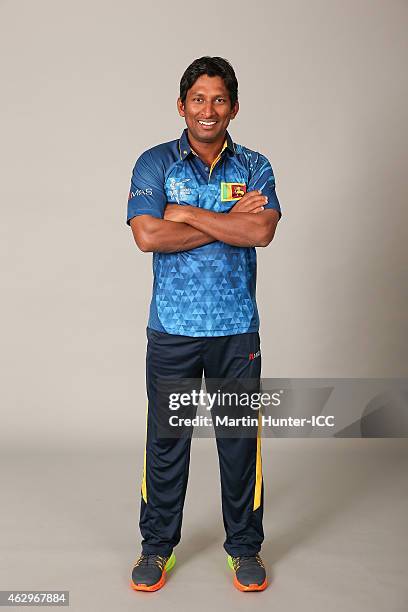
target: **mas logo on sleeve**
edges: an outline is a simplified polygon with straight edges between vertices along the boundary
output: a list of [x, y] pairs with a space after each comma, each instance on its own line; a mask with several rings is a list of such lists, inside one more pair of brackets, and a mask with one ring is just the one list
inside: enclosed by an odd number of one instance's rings
[[246, 185], [247, 184], [243, 183], [221, 182], [221, 201], [228, 201], [240, 199], [246, 192]]
[[141, 189], [137, 189], [134, 191], [130, 190], [128, 198], [128, 201], [133, 198], [137, 196], [152, 196], [153, 192], [152, 188], [147, 187], [149, 188]]

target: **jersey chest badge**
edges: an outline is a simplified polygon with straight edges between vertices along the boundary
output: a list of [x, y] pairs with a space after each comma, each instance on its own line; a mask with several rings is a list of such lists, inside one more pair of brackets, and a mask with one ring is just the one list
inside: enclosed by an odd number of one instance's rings
[[221, 182], [221, 201], [229, 201], [239, 199], [246, 193], [246, 185], [247, 184], [243, 183]]

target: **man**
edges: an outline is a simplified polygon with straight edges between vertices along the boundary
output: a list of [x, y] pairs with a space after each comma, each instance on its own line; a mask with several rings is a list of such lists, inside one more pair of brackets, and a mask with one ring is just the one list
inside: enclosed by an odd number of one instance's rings
[[[154, 285], [147, 331], [148, 341], [146, 367], [148, 406], [140, 521], [142, 552], [133, 569], [131, 585], [135, 590], [154, 591], [163, 586], [166, 573], [175, 564], [174, 548], [180, 540], [183, 507], [188, 477], [191, 437], [165, 438], [158, 436], [158, 378], [165, 377], [180, 379], [223, 378], [229, 377], [259, 380], [261, 367], [258, 313], [255, 298], [256, 270], [256, 246], [266, 247], [271, 241], [281, 214], [271, 165], [264, 156], [232, 141], [226, 128], [239, 111], [238, 85], [233, 68], [225, 59], [218, 57], [202, 57], [191, 64], [182, 76], [177, 107], [187, 126], [179, 139], [153, 147], [142, 154], [134, 167], [129, 196], [127, 222], [131, 227], [137, 246], [144, 252], [153, 252]], [[228, 563], [234, 573], [234, 585], [242, 591], [264, 590], [267, 585], [265, 570], [259, 553], [263, 539], [263, 486], [259, 435], [254, 437], [217, 437], [221, 479], [223, 520], [226, 532], [224, 547], [228, 555]]]

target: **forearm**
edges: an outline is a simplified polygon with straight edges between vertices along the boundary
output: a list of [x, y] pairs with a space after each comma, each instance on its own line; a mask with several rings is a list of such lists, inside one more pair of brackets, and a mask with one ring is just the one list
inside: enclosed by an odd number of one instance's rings
[[214, 241], [214, 238], [210, 236], [206, 233], [186, 223], [178, 223], [168, 220], [150, 217], [141, 224], [131, 222], [135, 240], [140, 249], [145, 252], [160, 252], [167, 253], [191, 250]]
[[165, 227], [161, 228], [160, 233], [155, 239], [152, 251], [163, 252], [172, 252], [187, 251], [213, 242], [214, 238], [203, 232], [185, 223], [176, 223], [172, 221], [163, 220]]
[[269, 243], [268, 228], [265, 223], [265, 219], [260, 214], [255, 214], [243, 212], [238, 212], [233, 214], [217, 213], [189, 206], [185, 216], [185, 222], [196, 229], [206, 233], [216, 240], [235, 246], [246, 247], [261, 246], [265, 246]]

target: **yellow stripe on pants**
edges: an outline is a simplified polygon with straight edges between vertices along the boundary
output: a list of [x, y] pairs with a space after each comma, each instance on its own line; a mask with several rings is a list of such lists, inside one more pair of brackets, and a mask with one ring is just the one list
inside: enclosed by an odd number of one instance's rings
[[143, 472], [141, 488], [141, 492], [144, 502], [147, 503], [147, 497], [146, 476], [146, 454], [147, 436], [147, 432], [148, 410], [148, 405], [147, 403], [146, 416], [146, 421], [145, 442], [144, 457]]
[[262, 482], [262, 469], [261, 446], [261, 434], [262, 424], [261, 415], [259, 411], [258, 416], [258, 428], [257, 439], [256, 462], [256, 472], [255, 487], [254, 500], [253, 511], [257, 510], [260, 506], [261, 502]]

